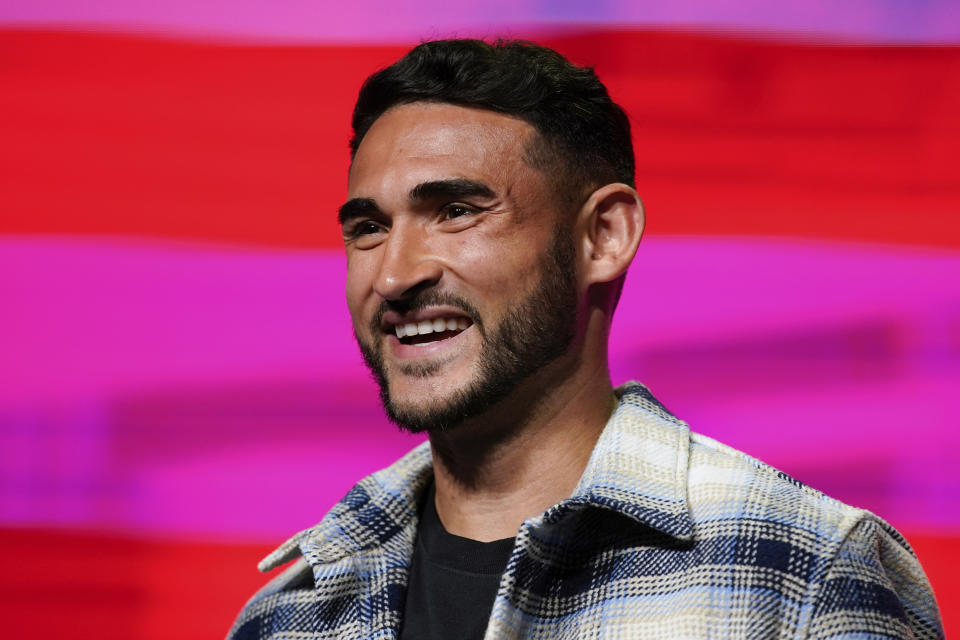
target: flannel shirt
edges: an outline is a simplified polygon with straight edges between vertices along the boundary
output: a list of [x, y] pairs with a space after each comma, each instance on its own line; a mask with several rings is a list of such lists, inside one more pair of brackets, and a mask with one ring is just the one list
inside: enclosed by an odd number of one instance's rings
[[[620, 402], [601, 435], [573, 496], [522, 523], [492, 609], [486, 640], [517, 638], [642, 638], [648, 640], [699, 638], [943, 638], [942, 626], [931, 588], [910, 546], [896, 530], [871, 513], [845, 505], [736, 450], [694, 433], [667, 411], [642, 385], [630, 382], [617, 390]], [[296, 562], [254, 596], [243, 609], [230, 632], [230, 640], [297, 638], [396, 639], [402, 619], [407, 578], [417, 529], [417, 503], [432, 473], [430, 450], [425, 442], [393, 465], [362, 480], [316, 525], [286, 542], [259, 565], [264, 572], [296, 558]]]

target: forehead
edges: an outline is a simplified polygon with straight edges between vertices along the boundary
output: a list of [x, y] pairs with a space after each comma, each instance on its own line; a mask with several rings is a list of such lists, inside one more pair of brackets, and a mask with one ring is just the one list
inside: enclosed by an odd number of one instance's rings
[[520, 172], [525, 174], [530, 168], [524, 161], [524, 150], [535, 132], [532, 126], [520, 119], [491, 111], [440, 103], [412, 103], [391, 108], [376, 120], [362, 140], [350, 168], [349, 189], [352, 195], [361, 195], [355, 192], [375, 187], [403, 186], [443, 177], [467, 177], [496, 183]]

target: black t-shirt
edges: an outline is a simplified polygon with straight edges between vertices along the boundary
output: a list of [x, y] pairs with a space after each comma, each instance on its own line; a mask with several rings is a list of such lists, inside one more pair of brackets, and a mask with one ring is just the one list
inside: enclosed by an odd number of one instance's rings
[[434, 501], [434, 486], [431, 484], [420, 507], [420, 520], [412, 562], [400, 640], [452, 639], [480, 640], [484, 635], [501, 576], [510, 556], [515, 540], [511, 538], [485, 543], [449, 534], [439, 520]]

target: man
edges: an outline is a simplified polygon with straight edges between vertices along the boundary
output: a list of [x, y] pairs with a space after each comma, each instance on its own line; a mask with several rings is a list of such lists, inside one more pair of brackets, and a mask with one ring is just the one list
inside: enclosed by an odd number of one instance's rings
[[263, 571], [297, 560], [249, 602], [231, 630], [232, 638], [701, 638], [943, 637], [936, 604], [919, 564], [903, 537], [877, 517], [828, 498], [752, 458], [691, 432], [636, 382], [613, 389], [606, 364], [609, 327], [624, 278], [641, 238], [645, 215], [633, 185], [634, 163], [628, 119], [590, 69], [577, 68], [553, 51], [529, 44], [456, 40], [425, 43], [365, 82], [356, 104], [347, 200], [339, 211], [349, 268], [345, 292], [360, 349], [379, 383], [386, 412], [403, 429], [428, 432], [430, 442], [357, 485], [317, 526], [289, 540], [261, 564]]

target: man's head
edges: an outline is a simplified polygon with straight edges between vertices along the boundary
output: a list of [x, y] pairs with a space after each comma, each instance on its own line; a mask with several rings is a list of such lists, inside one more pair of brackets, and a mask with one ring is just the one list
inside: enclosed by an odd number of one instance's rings
[[556, 190], [576, 206], [598, 186], [616, 182], [634, 186], [634, 158], [629, 121], [623, 110], [610, 99], [608, 92], [591, 68], [575, 66], [555, 51], [531, 43], [514, 41], [489, 43], [478, 40], [466, 39], [428, 42], [415, 48], [397, 62], [369, 77], [362, 86], [353, 114], [352, 124], [354, 134], [350, 144], [353, 156], [374, 122], [392, 107], [417, 102], [437, 102], [488, 110], [516, 117], [530, 124], [537, 131], [524, 150], [527, 162], [551, 176]]
[[483, 414], [525, 385], [533, 386], [581, 365], [585, 359], [571, 345], [598, 344], [589, 335], [604, 331], [602, 360], [605, 364], [605, 328], [593, 310], [598, 287], [606, 290], [607, 311], [612, 311], [617, 287], [638, 243], [643, 216], [632, 183], [633, 160], [627, 120], [591, 71], [575, 67], [554, 52], [531, 45], [452, 41], [426, 43], [365, 82], [355, 112], [348, 202], [339, 211], [348, 259], [347, 300], [364, 357], [377, 377], [388, 414], [401, 426], [413, 430], [450, 428]]

